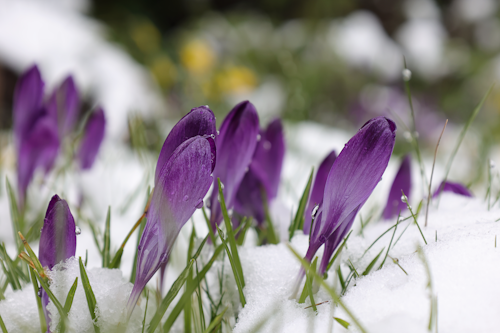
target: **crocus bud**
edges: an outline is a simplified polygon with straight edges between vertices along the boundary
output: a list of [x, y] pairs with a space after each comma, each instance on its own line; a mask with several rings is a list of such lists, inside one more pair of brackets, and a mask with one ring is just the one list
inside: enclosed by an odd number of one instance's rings
[[73, 130], [78, 119], [80, 107], [80, 97], [72, 76], [70, 75], [63, 81], [61, 85], [54, 90], [47, 103], [47, 111], [58, 123], [59, 136], [61, 139]]
[[[368, 198], [380, 180], [386, 168], [393, 150], [395, 140], [396, 124], [391, 120], [384, 117], [378, 117], [370, 120], [347, 143], [333, 164], [326, 181], [322, 204], [321, 218], [315, 220], [308, 250], [305, 258], [310, 262], [320, 246], [327, 242], [332, 243], [336, 242], [331, 237], [338, 228], [345, 228], [338, 231], [343, 235], [350, 227], [356, 215]], [[335, 249], [333, 245], [326, 245], [319, 272], [323, 273]]]
[[411, 165], [410, 156], [406, 155], [402, 161], [399, 170], [396, 175], [390, 190], [386, 206], [383, 213], [383, 219], [390, 219], [398, 215], [402, 211], [408, 208], [405, 202], [401, 200], [402, 190], [409, 200], [411, 189]]
[[[260, 225], [265, 220], [264, 203], [266, 199], [268, 205], [277, 195], [285, 150], [283, 130], [281, 120], [277, 119], [268, 125], [267, 129], [260, 131], [261, 138], [258, 142], [248, 171], [245, 175], [240, 185], [236, 195], [234, 207], [236, 212], [242, 216], [253, 216]], [[265, 199], [263, 196], [263, 190], [265, 193]]]
[[90, 169], [94, 162], [104, 137], [106, 122], [103, 109], [99, 106], [89, 117], [86, 123], [77, 156], [78, 161], [82, 170]]
[[471, 197], [473, 197], [473, 195], [469, 189], [462, 184], [455, 182], [446, 181], [446, 182], [443, 181], [436, 190], [434, 194], [433, 193], [433, 198], [437, 197], [442, 192], [450, 192], [464, 196]]
[[210, 200], [211, 215], [210, 220], [214, 232], [217, 226], [222, 220], [222, 213], [220, 205], [218, 201], [218, 189], [217, 178], [219, 178], [224, 186], [223, 192], [227, 209], [231, 209], [234, 204], [237, 191], [250, 164], [258, 141], [257, 137], [259, 133], [259, 121], [256, 109], [249, 101], [245, 101], [236, 105], [223, 121], [220, 128], [220, 133], [216, 140], [217, 148], [217, 162], [214, 172], [214, 185]]
[[162, 164], [158, 163], [156, 167], [161, 169], [157, 174], [154, 191], [147, 214], [147, 222], [139, 244], [136, 271], [135, 283], [127, 305], [128, 316], [130, 316], [143, 289], [147, 283], [160, 267], [161, 264], [167, 261], [174, 243], [182, 227], [192, 215], [196, 209], [203, 205], [203, 199], [208, 191], [213, 180], [211, 175], [215, 162], [212, 155], [216, 153], [212, 137], [195, 136], [183, 142], [171, 153], [170, 157]]
[[309, 234], [311, 226], [312, 218], [312, 214], [315, 207], [320, 205], [323, 199], [324, 190], [327, 177], [334, 162], [337, 157], [336, 153], [333, 149], [324, 159], [321, 163], [316, 174], [314, 182], [309, 198], [308, 203], [304, 212], [304, 220], [303, 231], [305, 234]]
[[57, 130], [57, 124], [53, 118], [48, 115], [42, 103], [44, 90], [44, 84], [37, 66], [33, 66], [23, 74], [17, 82], [14, 95], [13, 110], [13, 121], [14, 139], [17, 153], [18, 161], [17, 165], [18, 169], [17, 179], [19, 191], [19, 205], [22, 210], [24, 205], [27, 188], [33, 177], [34, 173], [37, 168], [41, 167], [47, 172], [51, 169], [57, 156], [60, 145]]
[[[50, 201], [45, 217], [44, 224], [41, 233], [39, 249], [39, 259], [42, 266], [51, 269], [57, 264], [75, 255], [76, 247], [76, 235], [74, 219], [66, 201], [61, 199], [55, 194]], [[47, 307], [49, 300], [47, 293], [41, 288], [42, 305], [47, 324], [47, 328], [50, 333], [50, 318], [47, 312]]]

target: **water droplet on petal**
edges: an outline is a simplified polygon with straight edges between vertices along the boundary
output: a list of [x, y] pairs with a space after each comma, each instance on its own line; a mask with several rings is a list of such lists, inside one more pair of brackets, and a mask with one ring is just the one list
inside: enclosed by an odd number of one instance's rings
[[261, 136], [259, 133], [257, 136], [257, 141], [260, 141], [261, 140]]
[[209, 105], [205, 105], [206, 108], [209, 108]]
[[209, 136], [213, 139], [215, 139], [216, 138], [214, 134], [212, 134]]
[[196, 209], [201, 209], [203, 206], [203, 199], [199, 199], [199, 200], [196, 205], [195, 204]]
[[189, 198], [188, 194], [187, 196], [186, 194], [183, 199], [184, 202], [186, 202]]
[[402, 74], [404, 82], [405, 81], [409, 81], [411, 79], [412, 73], [409, 69], [406, 68], [402, 70]]
[[270, 150], [272, 146], [271, 142], [267, 141], [266, 140], [263, 144], [263, 148], [266, 150]]
[[220, 131], [218, 129], [217, 131], [217, 135], [220, 135]]
[[81, 233], [81, 228], [78, 226], [76, 226], [75, 229], [75, 233], [76, 235], [80, 235]]
[[37, 296], [41, 298], [42, 296], [42, 289], [43, 288], [39, 287], [37, 292]]
[[316, 217], [316, 215], [319, 209], [319, 204], [317, 204], [313, 209], [311, 215], [312, 219], [315, 219]]
[[246, 167], [245, 169], [245, 173], [247, 173], [249, 171], [249, 167]]

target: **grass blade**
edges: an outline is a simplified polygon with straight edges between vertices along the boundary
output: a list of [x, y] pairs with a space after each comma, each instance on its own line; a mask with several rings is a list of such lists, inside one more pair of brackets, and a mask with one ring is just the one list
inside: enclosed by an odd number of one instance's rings
[[394, 231], [389, 244], [388, 249], [384, 258], [379, 268], [380, 269], [382, 268], [385, 262], [389, 252], [391, 248], [392, 242], [394, 238], [400, 218], [400, 212], [399, 214], [396, 223]]
[[231, 249], [231, 253], [234, 261], [235, 267], [239, 275], [240, 280], [242, 287], [245, 287], [245, 283], [241, 264], [238, 252], [234, 233], [232, 228], [232, 224], [229, 218], [226, 206], [222, 188], [222, 183], [218, 177], [218, 182], [220, 203], [224, 221], [225, 222], [226, 230], [228, 236], [226, 240], [228, 240]]
[[212, 228], [210, 221], [204, 207], [202, 207], [202, 211], [209, 231], [210, 239], [211, 237], [212, 244], [216, 244], [215, 242], [216, 240], [215, 235]]
[[40, 323], [41, 333], [45, 333], [47, 329], [47, 324], [45, 318], [41, 301], [41, 299], [39, 296], [39, 292], [40, 292], [38, 283], [34, 272], [31, 268], [30, 273], [33, 287], [35, 294], [35, 298], [36, 298], [39, 317]]
[[[312, 308], [316, 313], [317, 311], [316, 303], [313, 296], [312, 284], [313, 278], [310, 272], [306, 275], [308, 275], [308, 278], [306, 280], [306, 284], [308, 293], [310, 298]], [[316, 258], [312, 264], [311, 267], [311, 271], [312, 271], [316, 272], [317, 256]]]
[[352, 229], [345, 238], [343, 242], [340, 247], [336, 250], [335, 254], [328, 264], [326, 269], [325, 274], [327, 274], [329, 270], [335, 261], [336, 259], [343, 249], [352, 232]]
[[309, 178], [303, 193], [299, 202], [299, 205], [293, 222], [290, 227], [289, 232], [289, 242], [293, 237], [295, 230], [299, 230], [303, 228], [304, 220], [304, 211], [305, 211], [313, 178], [314, 168], [312, 168]]
[[378, 259], [384, 250], [386, 248], [384, 247], [378, 254], [370, 263], [366, 268], [364, 272], [361, 274], [364, 276], [368, 275], [371, 270], [376, 263]]
[[7, 329], [5, 325], [1, 316], [0, 314], [0, 328], [2, 329], [2, 333], [8, 333]]
[[404, 193], [402, 190], [402, 192], [403, 198], [414, 220], [414, 221], [418, 228], [425, 243], [427, 246], [427, 242], [419, 225], [417, 221], [417, 219], [415, 215], [412, 210], [411, 206], [409, 205], [407, 197]]
[[[8, 255], [6, 251], [5, 246], [3, 243], [1, 247], [0, 245], [0, 255], [2, 260], [0, 262], [2, 266], [2, 268], [7, 278], [13, 289], [14, 290], [21, 290], [22, 288], [21, 283], [20, 285], [19, 279], [14, 268], [14, 263]], [[6, 268], [4, 264], [4, 262], [7, 266]]]
[[9, 202], [10, 212], [14, 235], [14, 239], [16, 240], [17, 248], [22, 250], [22, 243], [18, 237], [18, 232], [24, 231], [23, 229], [21, 215], [19, 212], [16, 198], [8, 177], [6, 177], [6, 185]]
[[[172, 311], [168, 318], [163, 327], [164, 332], [168, 332], [171, 328], [177, 318], [184, 307], [189, 297], [190, 299], [192, 294], [197, 287], [194, 282], [184, 293], [182, 297]], [[197, 276], [192, 280], [197, 281], [202, 281], [207, 273], [210, 269], [218, 256], [223, 249], [223, 245], [221, 244], [216, 248], [212, 257]], [[201, 252], [200, 249], [197, 253]]]
[[[67, 314], [61, 304], [55, 296], [51, 291], [49, 287], [44, 278], [43, 278], [37, 273], [36, 276], [42, 287], [47, 294], [49, 298], [56, 307], [60, 315], [60, 332], [65, 332], [67, 318]], [[29, 268], [34, 272], [36, 272], [33, 268]]]
[[[203, 306], [202, 298], [201, 289], [200, 285], [201, 281], [197, 281], [197, 289], [196, 291], [198, 303], [198, 310], [200, 321], [200, 326], [202, 330], [205, 330], [206, 328], [205, 317]], [[196, 264], [196, 268], [197, 276], [198, 278], [199, 272]]]
[[149, 297], [149, 289], [146, 295], [146, 302], [144, 315], [142, 323], [142, 333], [144, 333], [144, 331], [146, 324], [145, 325], [146, 320], [147, 312]]
[[271, 244], [278, 244], [279, 242], [279, 237], [277, 237], [276, 232], [275, 233], [273, 222], [269, 213], [269, 209], [267, 195], [263, 187], [261, 190], [263, 200], [263, 204], [265, 215], [265, 220], [267, 228], [267, 234], [268, 242]]
[[76, 277], [74, 282], [68, 293], [64, 306], [64, 309], [66, 313], [69, 313], [71, 309], [73, 301], [76, 291], [78, 283], [78, 277]]
[[351, 324], [346, 321], [340, 318], [336, 317], [333, 318], [341, 325], [345, 328], [348, 329], [350, 325]]
[[110, 262], [110, 218], [111, 220], [110, 206], [108, 206], [107, 214], [105, 223], [105, 227], [103, 239], [103, 244], [102, 263], [102, 267], [104, 268], [108, 267], [108, 266]]
[[100, 333], [100, 329], [97, 325], [96, 320], [96, 315], [95, 311], [97, 303], [86, 272], [82, 261], [81, 257], [79, 257], [80, 275], [81, 275], [82, 283], [85, 293], [90, 314], [93, 321], [94, 329], [95, 333]]
[[209, 333], [215, 330], [215, 328], [219, 325], [221, 321], [223, 316], [228, 308], [227, 307], [218, 315], [217, 315], [204, 332], [205, 333]]

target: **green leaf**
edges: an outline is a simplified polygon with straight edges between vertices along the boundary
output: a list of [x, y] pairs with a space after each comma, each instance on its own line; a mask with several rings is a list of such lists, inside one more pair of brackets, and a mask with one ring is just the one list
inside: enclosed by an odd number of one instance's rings
[[242, 288], [245, 287], [245, 283], [241, 264], [237, 248], [237, 246], [233, 230], [231, 221], [230, 221], [226, 207], [224, 195], [223, 196], [222, 183], [218, 177], [219, 198], [222, 212], [226, 228], [226, 231], [228, 235], [227, 239], [231, 248], [231, 253], [234, 263], [236, 269], [238, 273], [240, 280]]
[[[201, 329], [205, 330], [206, 326], [205, 320], [205, 316], [203, 306], [202, 296], [201, 291], [201, 286], [200, 288], [201, 281], [197, 281], [197, 289], [196, 291], [198, 303], [198, 310], [200, 321], [200, 325]], [[199, 272], [196, 264], [196, 268], [197, 276], [199, 275]]]
[[202, 207], [202, 211], [209, 231], [209, 234], [213, 245], [214, 244], [215, 246], [216, 242], [215, 235], [210, 222], [210, 219], [209, 219], [204, 207]]
[[346, 321], [340, 318], [336, 317], [333, 318], [341, 325], [345, 328], [348, 329], [350, 325], [351, 324]]
[[64, 307], [64, 310], [67, 312], [65, 313], [69, 313], [71, 309], [73, 301], [76, 291], [78, 283], [78, 277], [76, 277], [74, 282], [67, 295]]
[[144, 331], [146, 324], [145, 325], [146, 320], [147, 312], [149, 297], [149, 290], [146, 295], [146, 303], [145, 308], [144, 315], [142, 323], [142, 333], [144, 333]]
[[110, 262], [110, 218], [111, 220], [110, 206], [108, 206], [107, 214], [105, 223], [105, 227], [103, 239], [102, 267], [104, 268], [108, 267], [108, 266]]
[[218, 226], [217, 228], [219, 235], [219, 237], [221, 240], [225, 248], [233, 273], [237, 287], [239, 295], [240, 301], [243, 308], [246, 304], [246, 300], [244, 295], [243, 290], [244, 287], [239, 274], [237, 266], [225, 239], [222, 231]]
[[[306, 284], [312, 307], [315, 312], [317, 312], [316, 302], [315, 301], [313, 295], [312, 284], [313, 278], [310, 272], [307, 273], [308, 277], [306, 280]], [[317, 257], [316, 257], [311, 266], [311, 271], [317, 272], [316, 271]]]
[[378, 259], [384, 250], [386, 248], [384, 247], [378, 254], [370, 263], [366, 268], [364, 272], [361, 274], [364, 276], [368, 275], [371, 270], [376, 263]]
[[268, 242], [271, 244], [277, 244], [279, 243], [279, 239], [276, 234], [274, 229], [273, 222], [269, 213], [269, 209], [268, 204], [267, 195], [264, 188], [261, 188], [261, 190], [263, 201], [263, 205], [265, 214], [265, 218], [267, 230]]
[[227, 307], [218, 315], [217, 315], [204, 332], [205, 333], [209, 333], [213, 331], [219, 324], [221, 321], [223, 316], [228, 308]]
[[7, 329], [5, 325], [1, 316], [0, 314], [0, 328], [2, 329], [2, 333], [8, 333]]
[[100, 328], [97, 326], [96, 321], [96, 315], [95, 310], [97, 305], [95, 297], [86, 272], [82, 261], [81, 257], [79, 257], [80, 275], [81, 275], [82, 283], [85, 293], [90, 314], [93, 321], [94, 329], [95, 333], [100, 333]]
[[33, 287], [37, 304], [38, 311], [40, 323], [41, 333], [45, 333], [47, 330], [47, 324], [45, 318], [45, 316], [43, 310], [41, 299], [38, 295], [39, 291], [40, 292], [38, 283], [34, 271], [30, 268], [30, 273]]
[[[67, 314], [61, 304], [55, 296], [51, 291], [47, 283], [46, 283], [44, 278], [40, 277], [40, 276], [37, 272], [36, 276], [42, 287], [47, 294], [49, 298], [56, 307], [60, 315], [60, 332], [64, 332], [66, 327], [67, 315]], [[30, 266], [30, 270], [34, 270], [31, 268]]]
[[294, 220], [290, 227], [289, 232], [289, 242], [293, 237], [295, 230], [299, 230], [303, 228], [304, 218], [304, 211], [305, 211], [313, 178], [314, 168], [312, 168], [309, 178], [303, 193], [299, 202], [299, 204]]
[[[188, 298], [190, 298], [195, 289], [197, 288], [196, 283], [194, 283], [188, 287], [181, 298], [170, 314], [165, 323], [163, 327], [164, 332], [168, 332], [184, 307], [186, 303]], [[197, 276], [192, 281], [202, 281], [207, 273], [210, 269], [218, 256], [223, 249], [223, 245], [221, 244], [216, 248], [212, 257]], [[201, 252], [201, 249], [197, 253]]]
[[[3, 243], [0, 247], [0, 254], [1, 258], [0, 263], [5, 274], [7, 278], [13, 289], [14, 290], [21, 290], [22, 288], [21, 283], [20, 285], [19, 279], [14, 268], [14, 264], [10, 257], [8, 255], [5, 249], [5, 245]], [[4, 262], [7, 266], [6, 268], [4, 264]]]

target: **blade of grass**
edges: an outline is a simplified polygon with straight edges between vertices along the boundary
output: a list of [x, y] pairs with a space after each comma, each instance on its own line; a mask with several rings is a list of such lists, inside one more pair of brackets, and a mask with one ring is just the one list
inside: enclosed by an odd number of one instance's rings
[[96, 333], [100, 333], [100, 329], [96, 322], [96, 315], [95, 311], [97, 303], [86, 272], [82, 261], [81, 257], [79, 257], [80, 275], [82, 280], [82, 284], [84, 289], [90, 314], [93, 321], [94, 330]]
[[245, 217], [243, 221], [242, 220], [242, 225], [244, 222], [244, 225], [239, 227], [236, 231], [236, 234], [238, 234], [238, 230], [242, 229], [237, 240], [237, 244], [240, 246], [242, 246], [244, 242], [246, 234], [248, 230], [252, 224], [252, 220], [251, 216], [250, 218]]
[[74, 298], [76, 291], [78, 283], [78, 277], [76, 277], [74, 282], [68, 293], [64, 306], [64, 308], [65, 312], [69, 314], [69, 313], [71, 309]]
[[129, 232], [122, 243], [120, 247], [117, 251], [111, 262], [110, 264], [109, 262], [108, 268], [118, 268], [120, 267], [121, 259], [124, 249], [124, 248], [134, 231], [140, 226], [141, 226], [139, 234], [139, 241], [142, 234], [143, 228], [141, 224], [145, 218], [146, 213], [143, 213], [143, 214], [134, 225]]
[[411, 207], [408, 202], [407, 196], [405, 195], [403, 191], [402, 190], [403, 198], [404, 200], [414, 220], [414, 221], [418, 228], [425, 243], [427, 246], [427, 242], [419, 225], [416, 218], [414, 213], [413, 212]]
[[226, 251], [235, 279], [237, 285], [239, 296], [242, 307], [244, 307], [246, 303], [246, 300], [243, 291], [244, 286], [243, 285], [241, 280], [241, 276], [239, 274], [237, 266], [225, 239], [222, 230], [217, 226], [218, 233]]
[[289, 242], [293, 237], [295, 230], [299, 230], [303, 228], [304, 218], [304, 214], [309, 196], [311, 186], [314, 172], [314, 168], [312, 168], [311, 172], [308, 179], [306, 186], [299, 202], [299, 205], [293, 222], [290, 226], [289, 231]]
[[340, 305], [340, 306], [352, 320], [353, 322], [358, 328], [361, 332], [365, 333], [367, 332], [361, 324], [347, 306], [343, 302], [333, 288], [330, 287], [317, 272], [311, 269], [311, 265], [299, 255], [291, 245], [287, 243], [287, 246], [298, 260], [299, 260], [304, 268], [309, 271], [316, 281], [318, 283], [327, 291], [335, 302]]
[[[399, 240], [408, 228], [412, 223], [411, 220], [410, 222], [405, 228], [401, 234], [399, 236], [394, 243], [394, 245], [392, 246], [393, 250]], [[423, 200], [421, 200], [417, 209], [417, 211], [415, 215], [418, 218], [420, 212], [422, 207], [423, 207]], [[400, 221], [401, 222], [402, 222], [410, 218], [412, 218], [411, 214], [410, 216]]]
[[205, 333], [209, 333], [211, 332], [218, 326], [222, 319], [222, 318], [228, 308], [227, 306], [220, 314], [216, 316], [214, 320], [211, 322], [204, 332]]
[[394, 231], [389, 244], [388, 249], [384, 258], [379, 268], [379, 271], [382, 268], [385, 262], [389, 252], [391, 248], [392, 242], [394, 238], [395, 232], [396, 234], [397, 226], [398, 226], [401, 212], [400, 212], [397, 219]]
[[226, 240], [228, 241], [231, 249], [231, 254], [233, 258], [236, 269], [239, 275], [240, 280], [242, 287], [245, 287], [245, 284], [243, 272], [238, 252], [234, 233], [232, 228], [232, 224], [229, 218], [228, 213], [226, 207], [224, 195], [223, 196], [222, 183], [218, 177], [219, 198], [222, 212], [226, 228], [227, 236], [228, 236]]
[[[206, 328], [205, 317], [203, 306], [202, 298], [201, 289], [200, 285], [201, 281], [197, 281], [197, 291], [196, 291], [198, 303], [198, 311], [200, 319], [200, 326], [202, 330], [205, 330]], [[197, 277], [199, 276], [199, 272], [197, 266], [197, 262], [196, 265], [196, 269]]]
[[[169, 332], [169, 331], [182, 310], [188, 298], [190, 298], [196, 287], [194, 283], [190, 287], [189, 285], [189, 289], [185, 291], [183, 295], [177, 304], [174, 308], [164, 324], [163, 328], [164, 332]], [[223, 245], [221, 243], [215, 250], [213, 255], [209, 261], [204, 267], [198, 275], [198, 276], [193, 279], [195, 281], [202, 281], [209, 270], [212, 266], [216, 259], [223, 249]]]
[[[0, 254], [4, 260], [0, 261], [2, 268], [7, 278], [13, 289], [14, 290], [21, 290], [22, 288], [15, 270], [13, 262], [6, 252], [5, 246], [3, 243], [0, 249]], [[4, 261], [7, 266], [6, 268], [4, 264], [4, 263]]]
[[[449, 173], [450, 172], [452, 163], [468, 130], [473, 121], [479, 112], [494, 86], [494, 84], [492, 84], [486, 93], [483, 97], [480, 102], [473, 111], [470, 117], [466, 123], [465, 123], [464, 127], [459, 135], [458, 139], [454, 148], [453, 149], [445, 169], [445, 174], [443, 184], [447, 181]], [[443, 188], [440, 186], [439, 192], [440, 194]], [[438, 206], [439, 204], [439, 198], [438, 200]]]
[[216, 244], [215, 241], [216, 241], [214, 231], [213, 233], [212, 227], [210, 223], [210, 220], [207, 215], [204, 207], [202, 207], [202, 211], [209, 231], [210, 238], [212, 242], [212, 244]]
[[20, 238], [23, 244], [29, 255], [29, 256], [33, 263], [37, 271], [40, 276], [45, 277], [45, 272], [41, 264], [36, 255], [26, 240], [23, 236], [21, 232], [18, 232]]
[[[299, 304], [303, 304], [305, 301], [308, 295], [310, 295], [308, 287], [308, 281], [312, 279], [310, 275], [306, 275], [306, 280], [301, 294], [298, 301]], [[317, 258], [318, 257], [316, 257], [313, 262], [313, 263], [312, 267], [316, 268]], [[312, 302], [311, 304], [313, 304]]]
[[43, 310], [41, 299], [39, 296], [40, 289], [34, 272], [31, 268], [30, 270], [30, 274], [34, 291], [37, 304], [39, 319], [40, 323], [41, 333], [45, 333], [47, 329], [47, 326], [44, 313]]
[[34, 270], [30, 266], [30, 270], [31, 270], [36, 273], [36, 277], [40, 283], [42, 287], [47, 294], [49, 298], [56, 307], [60, 315], [60, 332], [64, 332], [66, 328], [67, 314], [61, 304], [55, 296], [51, 291], [47, 283], [44, 278], [43, 278]]
[[326, 269], [325, 274], [327, 274], [329, 270], [343, 249], [352, 232], [352, 229], [345, 238], [342, 244], [341, 245], [336, 251], [333, 257], [328, 264]]
[[7, 329], [1, 316], [0, 314], [0, 328], [2, 329], [2, 333], [8, 333]]
[[[312, 285], [313, 277], [312, 277], [310, 272], [306, 275], [310, 278], [306, 279], [306, 284], [308, 293], [311, 303], [311, 305], [314, 311], [317, 312], [316, 302], [315, 302], [313, 294]], [[311, 266], [311, 271], [317, 272], [316, 271], [317, 257], [316, 257]]]
[[265, 214], [265, 218], [267, 230], [267, 234], [268, 242], [271, 244], [278, 244], [279, 242], [279, 238], [278, 238], [274, 229], [273, 222], [269, 213], [269, 209], [267, 195], [265, 190], [262, 186], [261, 191], [261, 192], [263, 200], [263, 205]]
[[110, 206], [108, 206], [107, 214], [106, 217], [104, 234], [103, 239], [103, 244], [102, 263], [102, 267], [104, 268], [108, 267], [108, 266], [110, 262], [110, 223], [111, 217]]
[[428, 217], [428, 212], [431, 200], [431, 192], [432, 180], [436, 161], [438, 148], [443, 134], [446, 128], [448, 122], [447, 118], [446, 121], [437, 142], [434, 154], [433, 164], [432, 165], [429, 183], [428, 188], [428, 193], [426, 209], [425, 218], [425, 222], [424, 226], [427, 227]]
[[345, 328], [348, 329], [350, 325], [351, 324], [346, 321], [340, 318], [336, 317], [333, 318], [341, 325]]
[[364, 272], [361, 274], [364, 276], [368, 275], [371, 270], [376, 263], [383, 251], [384, 251], [385, 247], [378, 253], [378, 254], [370, 263], [366, 268]]
[[12, 224], [13, 228], [14, 236], [18, 249], [22, 249], [22, 243], [18, 237], [18, 232], [23, 232], [22, 226], [21, 217], [19, 212], [16, 198], [8, 177], [6, 177], [6, 185], [9, 202], [10, 211]]

